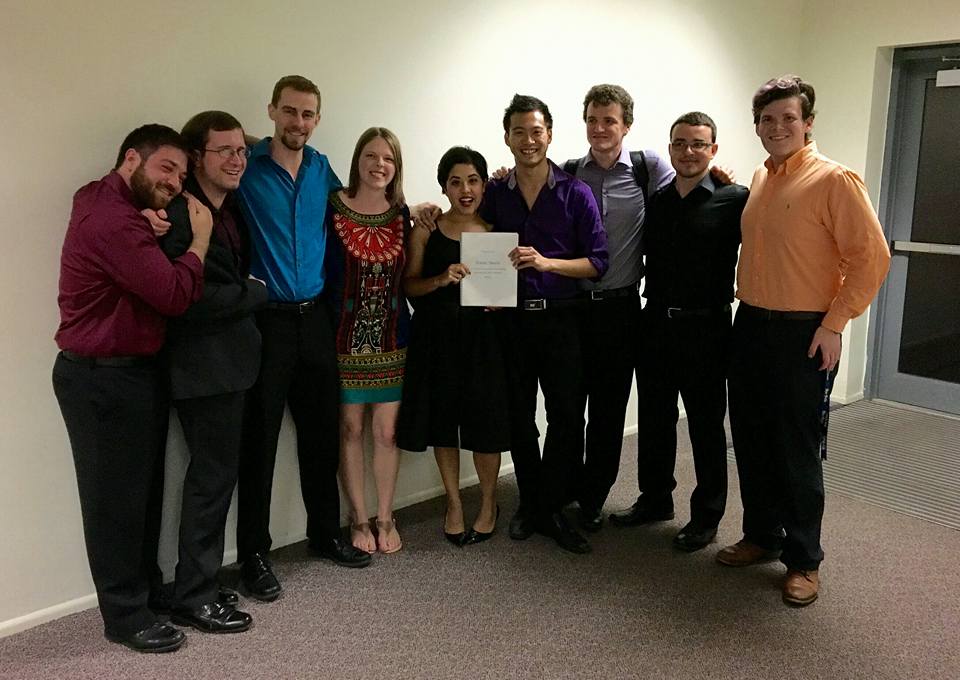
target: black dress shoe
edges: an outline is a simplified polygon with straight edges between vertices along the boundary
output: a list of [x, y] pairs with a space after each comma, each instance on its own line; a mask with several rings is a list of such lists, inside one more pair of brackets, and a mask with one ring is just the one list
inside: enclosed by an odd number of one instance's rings
[[[151, 597], [148, 601], [148, 607], [155, 613], [163, 615], [169, 615], [175, 608], [172, 599], [164, 598], [163, 599]], [[219, 584], [216, 602], [225, 605], [236, 607], [239, 603], [239, 594], [234, 590]]]
[[658, 508], [650, 507], [639, 500], [628, 509], [619, 513], [614, 513], [610, 515], [611, 522], [617, 526], [626, 527], [638, 526], [650, 523], [672, 520], [675, 515], [672, 507]]
[[564, 550], [578, 554], [590, 553], [592, 549], [587, 540], [572, 528], [563, 514], [555, 513], [548, 518], [537, 523], [537, 532], [554, 540]]
[[463, 542], [466, 534], [463, 532], [451, 533], [444, 531], [444, 535], [447, 541], [458, 547], [462, 547]]
[[714, 541], [717, 533], [717, 527], [702, 527], [691, 522], [680, 530], [673, 540], [674, 547], [680, 550], [688, 552], [693, 552], [702, 549]]
[[510, 522], [508, 532], [511, 539], [516, 540], [526, 540], [535, 533], [535, 524], [532, 517], [529, 515], [524, 507], [520, 505]]
[[125, 635], [118, 635], [105, 630], [105, 637], [110, 641], [122, 644], [138, 652], [151, 653], [161, 653], [175, 651], [181, 647], [186, 638], [183, 632], [169, 625], [158, 621], [147, 628], [136, 633]]
[[361, 568], [366, 567], [371, 563], [372, 559], [370, 554], [339, 538], [334, 538], [321, 541], [311, 541], [308, 545], [310, 552], [319, 557], [328, 559], [341, 566], [353, 568]]
[[217, 602], [221, 604], [236, 607], [239, 603], [239, 596], [238, 592], [221, 584], [218, 589]]
[[208, 633], [237, 633], [247, 631], [252, 626], [252, 618], [249, 614], [237, 610], [233, 607], [216, 602], [211, 602], [192, 610], [175, 610], [171, 616], [171, 621], [177, 625], [190, 626], [200, 631]]
[[596, 533], [602, 528], [604, 520], [602, 512], [599, 508], [595, 510], [589, 506], [585, 506], [581, 504], [578, 511], [578, 520], [581, 527], [586, 531], [592, 533]]
[[247, 593], [253, 598], [266, 602], [271, 602], [277, 599], [282, 592], [282, 588], [272, 569], [269, 559], [263, 553], [255, 553], [245, 559], [240, 570], [241, 581]]
[[465, 535], [462, 541], [463, 546], [471, 545], [489, 540], [494, 535], [496, 528], [496, 522], [499, 518], [500, 508], [497, 504], [494, 527], [490, 532], [481, 532], [473, 528], [470, 529]]

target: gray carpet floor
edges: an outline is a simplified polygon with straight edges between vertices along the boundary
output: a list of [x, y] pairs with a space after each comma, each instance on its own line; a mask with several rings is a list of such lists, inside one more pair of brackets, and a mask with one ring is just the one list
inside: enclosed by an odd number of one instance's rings
[[[397, 512], [405, 547], [400, 554], [376, 557], [370, 569], [348, 570], [308, 557], [303, 543], [275, 552], [275, 565], [287, 591], [275, 604], [244, 603], [255, 618], [255, 629], [238, 636], [213, 636], [188, 631], [188, 644], [174, 655], [142, 656], [105, 641], [96, 609], [75, 614], [0, 641], [0, 677], [93, 679], [204, 678], [793, 678], [960, 679], [959, 532], [829, 491], [823, 540], [826, 551], [820, 601], [802, 610], [785, 607], [780, 601], [781, 564], [732, 570], [713, 562], [719, 546], [739, 539], [740, 511], [735, 469], [731, 466], [731, 493], [718, 544], [690, 556], [672, 551], [669, 540], [686, 519], [692, 472], [688, 438], [681, 422], [676, 521], [645, 528], [623, 529], [607, 526], [593, 539], [594, 553], [585, 557], [563, 553], [542, 536], [515, 543], [506, 536], [506, 523], [517, 503], [513, 477], [503, 477], [498, 488], [503, 511], [496, 536], [486, 543], [460, 550], [445, 542], [441, 534], [443, 499], [435, 499]], [[636, 437], [626, 438], [621, 473], [606, 510], [628, 507], [636, 495]], [[476, 488], [464, 492], [468, 508], [477, 506]]]

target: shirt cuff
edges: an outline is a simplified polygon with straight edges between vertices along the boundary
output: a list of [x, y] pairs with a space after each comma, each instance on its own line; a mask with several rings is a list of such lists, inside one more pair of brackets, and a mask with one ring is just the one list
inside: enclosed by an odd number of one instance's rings
[[820, 325], [836, 333], [842, 333], [850, 318], [835, 310], [831, 310], [827, 312]]

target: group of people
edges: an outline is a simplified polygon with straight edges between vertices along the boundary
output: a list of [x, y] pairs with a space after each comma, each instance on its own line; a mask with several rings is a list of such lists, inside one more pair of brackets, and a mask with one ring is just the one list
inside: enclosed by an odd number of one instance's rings
[[[750, 192], [710, 165], [718, 148], [715, 122], [701, 111], [683, 114], [670, 126], [667, 157], [623, 146], [633, 120], [633, 99], [617, 85], [596, 85], [583, 100], [589, 152], [560, 166], [546, 158], [553, 131], [550, 109], [536, 97], [514, 95], [501, 122], [516, 167], [490, 180], [484, 156], [467, 147], [452, 147], [440, 160], [437, 179], [451, 206], [405, 205], [400, 142], [386, 127], [369, 128], [356, 143], [345, 188], [324, 156], [306, 144], [320, 118], [320, 91], [302, 75], [278, 80], [268, 107], [275, 134], [250, 145], [239, 120], [219, 110], [192, 117], [180, 132], [155, 123], [137, 128], [123, 141], [114, 170], [77, 191], [62, 253], [54, 388], [67, 428], [76, 468], [87, 551], [107, 638], [142, 652], [173, 651], [186, 639], [174, 624], [212, 633], [244, 632], [253, 624], [235, 592], [217, 583], [232, 489], [238, 487], [237, 546], [243, 590], [256, 600], [273, 601], [283, 592], [269, 559], [271, 490], [278, 439], [285, 405], [294, 419], [309, 551], [344, 567], [366, 567], [374, 553], [393, 554], [404, 545], [392, 512], [400, 452], [433, 449], [448, 498], [442, 533], [460, 548], [491, 538], [500, 514], [495, 489], [503, 450], [512, 453], [521, 503], [509, 522], [509, 537], [520, 541], [540, 532], [571, 553], [591, 552], [584, 534], [602, 530], [604, 504], [617, 476], [628, 399], [634, 374], [640, 395], [638, 501], [610, 518], [615, 525], [634, 526], [672, 519], [678, 394], [686, 410], [697, 478], [688, 521], [672, 540], [679, 550], [696, 551], [712, 543], [727, 502], [726, 443], [723, 423], [729, 383], [730, 414], [744, 509], [743, 540], [718, 552], [719, 563], [738, 567], [779, 558], [787, 567], [782, 599], [797, 606], [817, 598], [827, 408], [845, 323], [865, 310], [884, 277], [890, 255], [863, 183], [854, 172], [820, 155], [811, 137], [814, 89], [794, 75], [768, 81], [753, 96], [755, 130], [770, 158], [755, 172]], [[461, 307], [457, 285], [472, 272], [460, 261], [461, 234], [490, 231], [518, 233], [519, 245], [508, 254], [518, 273], [518, 307], [508, 309]], [[172, 595], [165, 595], [157, 559], [167, 419], [173, 402], [191, 455], [184, 482], [178, 561]], [[482, 503], [468, 530], [459, 491], [460, 448], [473, 451]], [[366, 507], [364, 437], [369, 423], [377, 512]], [[538, 386], [544, 396], [547, 421], [543, 450], [536, 422]], [[349, 506], [349, 540], [341, 532], [338, 475]], [[735, 274], [740, 305], [731, 324]], [[576, 501], [576, 526], [564, 511]]]

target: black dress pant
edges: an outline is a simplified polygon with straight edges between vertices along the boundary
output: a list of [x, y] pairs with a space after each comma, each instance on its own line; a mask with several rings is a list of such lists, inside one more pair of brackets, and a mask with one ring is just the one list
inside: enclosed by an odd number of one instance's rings
[[580, 330], [584, 388], [582, 399], [586, 400], [587, 418], [584, 456], [575, 460], [572, 480], [574, 487], [573, 494], [582, 507], [597, 510], [602, 508], [618, 474], [623, 440], [626, 411], [637, 360], [641, 321], [639, 294], [630, 296], [585, 301], [580, 320]]
[[53, 385], [69, 437], [75, 465], [87, 555], [106, 631], [116, 635], [128, 635], [149, 627], [157, 618], [146, 606], [150, 592], [160, 593], [162, 577], [157, 561], [162, 502], [164, 453], [169, 416], [169, 402], [162, 373], [152, 364], [132, 366], [106, 366], [70, 361], [60, 354], [53, 368]]
[[[538, 519], [560, 511], [565, 503], [571, 473], [575, 460], [583, 454], [583, 426], [582, 381], [578, 319], [579, 309], [576, 303], [566, 302], [561, 305], [537, 311], [518, 310], [514, 313], [517, 326], [516, 341], [516, 355], [519, 366], [515, 403], [514, 443], [511, 450], [522, 506]], [[544, 395], [547, 424], [547, 430], [542, 456], [536, 432], [537, 390], [538, 384]]]
[[639, 459], [638, 478], [642, 503], [653, 509], [673, 508], [672, 492], [676, 485], [674, 474], [677, 447], [678, 395], [683, 398], [696, 475], [696, 487], [690, 498], [691, 521], [702, 528], [717, 527], [725, 509], [727, 489], [726, 440], [724, 425], [727, 398], [726, 385], [731, 318], [729, 309], [712, 315], [668, 318], [666, 309], [648, 304], [644, 312], [644, 334], [640, 371], [645, 375], [643, 399], [639, 412]]
[[225, 538], [225, 523], [237, 477], [243, 423], [244, 391], [174, 401], [190, 456], [184, 481], [179, 538], [179, 556], [175, 578], [174, 601], [178, 608], [194, 609], [217, 599], [218, 587], [217, 573], [222, 564]]
[[821, 428], [819, 411], [826, 383], [826, 372], [819, 369], [822, 360], [819, 353], [812, 359], [807, 356], [809, 346], [820, 320], [767, 320], [753, 314], [741, 303], [734, 323], [732, 360], [729, 379], [730, 416], [744, 511], [743, 528], [745, 539], [759, 546], [770, 549], [782, 548], [781, 560], [789, 569], [816, 570], [823, 557], [820, 540], [824, 493], [820, 448]]
[[240, 562], [253, 553], [267, 553], [272, 546], [269, 523], [274, 466], [285, 404], [289, 404], [296, 432], [301, 491], [307, 514], [307, 538], [317, 542], [339, 536], [339, 494], [336, 477], [339, 461], [339, 414], [340, 392], [332, 317], [328, 303], [322, 301], [301, 313], [295, 310], [267, 309], [257, 313], [257, 323], [262, 336], [261, 371], [255, 385], [248, 391], [238, 484], [238, 522], [237, 533], [238, 555]]

